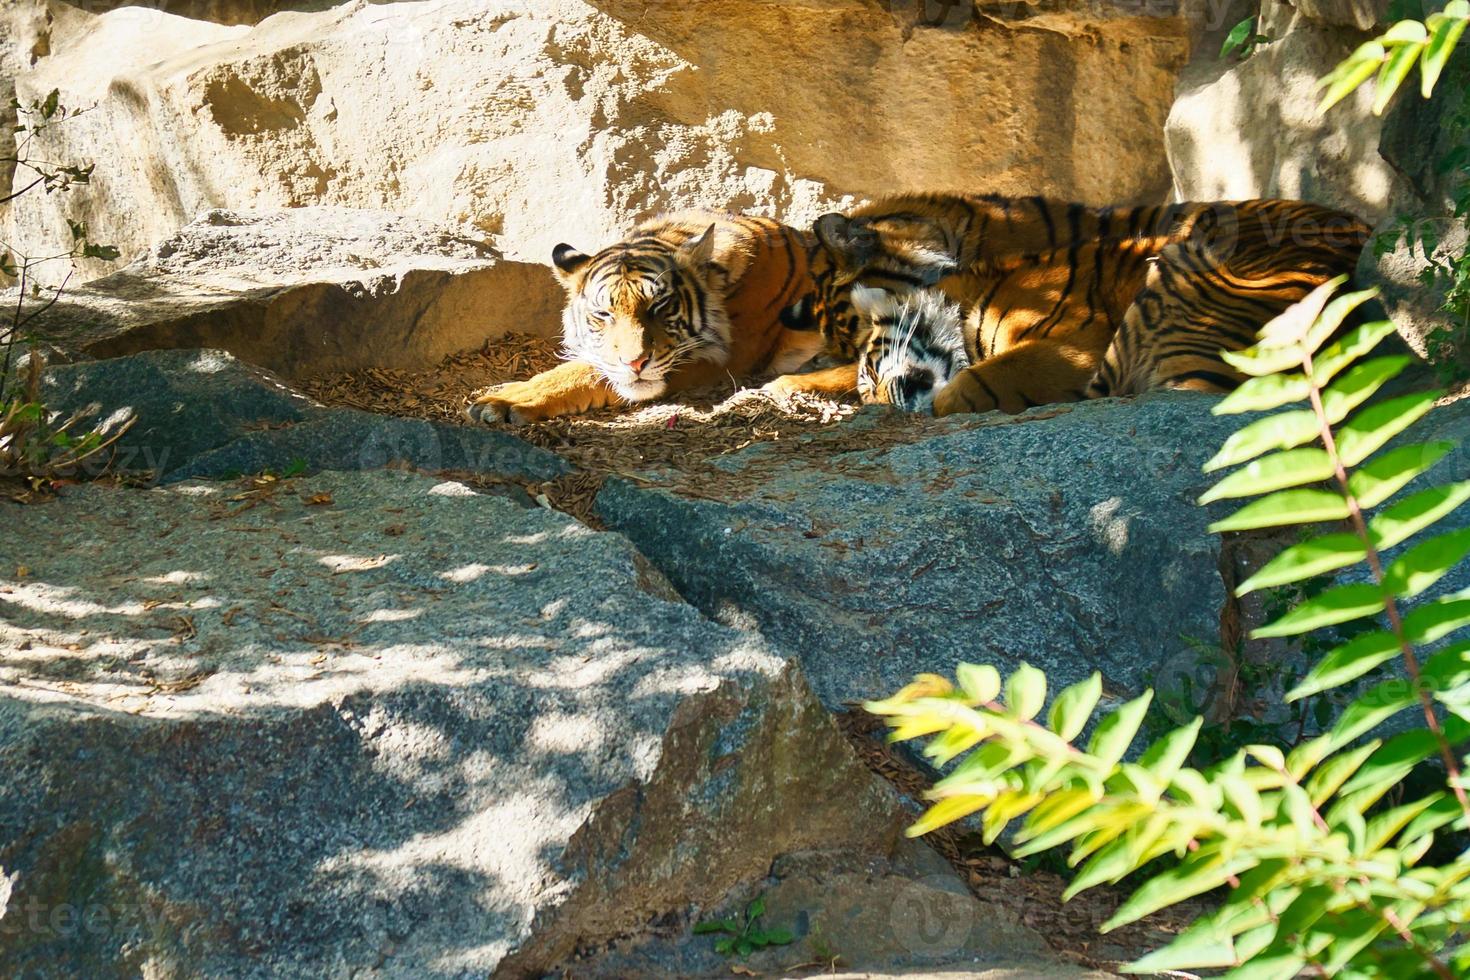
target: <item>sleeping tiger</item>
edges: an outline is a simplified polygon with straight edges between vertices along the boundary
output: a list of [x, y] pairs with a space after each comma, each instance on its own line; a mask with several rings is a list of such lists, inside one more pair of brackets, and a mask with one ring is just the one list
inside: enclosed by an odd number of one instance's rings
[[[892, 379], [906, 371], [888, 352], [906, 342], [891, 319], [885, 328], [865, 313], [856, 287], [906, 294], [933, 288], [966, 310], [963, 338], [970, 366], [949, 378], [935, 371], [934, 414], [999, 409], [1013, 413], [1040, 404], [1173, 387], [1223, 392], [1242, 379], [1219, 358], [1219, 350], [1248, 347], [1260, 327], [1322, 282], [1353, 269], [1370, 230], [1351, 215], [1303, 202], [1266, 200], [1097, 209], [1038, 198], [913, 194], [879, 201], [844, 215], [826, 214], [814, 226], [823, 254], [811, 260], [818, 289], [798, 305], [807, 326], [819, 331], [830, 348], [851, 354], [852, 388], [866, 375], [873, 400], [889, 400]], [[909, 350], [928, 330], [921, 315], [904, 322]], [[934, 329], [943, 332], [945, 313], [933, 305]], [[911, 391], [896, 403], [925, 402]]]
[[[498, 385], [472, 398], [465, 411], [473, 421], [521, 424], [622, 403], [642, 402], [670, 393], [764, 372], [783, 374], [798, 369], [821, 351], [821, 336], [782, 321], [782, 313], [814, 287], [807, 265], [814, 248], [809, 236], [769, 219], [690, 210], [662, 216], [639, 225], [628, 238], [590, 256], [562, 243], [553, 250], [553, 269], [569, 294], [563, 317], [565, 362], [528, 380]], [[797, 379], [783, 390], [800, 390], [805, 382]]]

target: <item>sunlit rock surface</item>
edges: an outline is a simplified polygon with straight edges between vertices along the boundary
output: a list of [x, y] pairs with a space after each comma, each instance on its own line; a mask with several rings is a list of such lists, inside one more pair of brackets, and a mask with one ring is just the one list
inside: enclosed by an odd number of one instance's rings
[[[86, 220], [95, 239], [118, 245], [129, 261], [203, 210], [333, 205], [383, 209], [492, 234], [506, 259], [545, 263], [558, 241], [593, 250], [623, 234], [635, 220], [668, 208], [697, 205], [759, 211], [800, 223], [855, 198], [921, 187], [1064, 196], [1099, 203], [1159, 199], [1169, 188], [1161, 130], [1200, 10], [1193, 4], [949, 4], [839, 0], [810, 3], [704, 0], [696, 4], [619, 0], [430, 0], [426, 2], [350, 3], [245, 23], [266, 4], [202, 2], [119, 6], [100, 15], [53, 1], [46, 17], [16, 18], [8, 39], [17, 92], [26, 102], [59, 87], [63, 104], [96, 108], [48, 134], [45, 149], [55, 159], [97, 161], [93, 184], [62, 196], [28, 195], [15, 201], [5, 228], [37, 246], [69, 241], [65, 217]], [[83, 279], [112, 269], [89, 261]]]
[[[66, 292], [35, 323], [49, 341], [81, 356], [108, 357], [161, 348], [218, 348], [292, 378], [371, 367], [422, 368], [511, 331], [550, 334], [558, 331], [564, 292], [544, 266], [504, 260], [489, 243], [446, 227], [386, 212], [334, 207], [305, 207], [251, 212], [210, 209], [199, 214], [124, 268]], [[27, 313], [51, 298], [45, 293], [32, 301]], [[15, 302], [14, 291], [0, 299]]]
[[[1345, 209], [1368, 221], [1377, 221], [1388, 211], [1400, 181], [1393, 168], [1377, 151], [1383, 121], [1371, 113], [1372, 85], [1365, 86], [1325, 115], [1316, 110], [1322, 94], [1316, 83], [1365, 39], [1360, 30], [1337, 21], [1315, 19], [1303, 10], [1275, 0], [1266, 0], [1257, 30], [1270, 39], [1244, 59], [1219, 57], [1221, 40], [1233, 21], [1202, 42], [1182, 78], [1164, 130], [1176, 194], [1182, 200], [1215, 200], [1270, 197], [1304, 199]], [[1340, 0], [1336, 14], [1348, 18], [1368, 5]]]
[[1056, 689], [1100, 669], [1111, 694], [1135, 693], [1148, 683], [1176, 686], [1187, 676], [1198, 693], [1213, 677], [1224, 600], [1218, 538], [1205, 532], [1211, 514], [1195, 501], [1213, 481], [1199, 469], [1240, 420], [1210, 415], [1210, 396], [1175, 393], [1037, 409], [1020, 416], [959, 416], [939, 421], [909, 444], [870, 449], [848, 434], [836, 454], [813, 440], [808, 452], [779, 452], [766, 443], [724, 458], [730, 477], [670, 487], [610, 479], [597, 504], [608, 524], [628, 535], [689, 600], [711, 615], [755, 627], [799, 654], [814, 688], [829, 705], [887, 695], [921, 672], [950, 672], [959, 660], [993, 663], [1007, 673], [1023, 660], [1043, 669]]
[[[566, 517], [407, 473], [331, 474], [286, 483], [268, 497], [239, 497], [228, 485], [193, 483], [152, 491], [80, 487], [48, 505], [12, 509], [0, 549], [0, 971], [5, 976], [417, 976], [537, 975], [578, 950], [720, 901], [731, 887], [765, 877], [779, 854], [838, 849], [879, 860], [893, 853], [902, 819], [894, 795], [860, 764], [800, 675], [760, 638], [714, 625], [680, 602], [621, 536], [594, 533]], [[1042, 944], [1033, 933], [987, 925], [996, 958]]]

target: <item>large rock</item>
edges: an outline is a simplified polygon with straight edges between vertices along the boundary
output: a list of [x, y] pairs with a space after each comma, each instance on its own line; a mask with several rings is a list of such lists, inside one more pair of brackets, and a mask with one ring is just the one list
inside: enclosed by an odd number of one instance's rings
[[[1258, 30], [1272, 39], [1240, 63], [1219, 58], [1219, 36], [1209, 37], [1181, 77], [1176, 98], [1168, 117], [1165, 134], [1176, 195], [1188, 201], [1272, 197], [1299, 198], [1343, 208], [1371, 222], [1384, 217], [1391, 205], [1400, 179], [1377, 151], [1383, 121], [1371, 114], [1372, 86], [1367, 85], [1323, 116], [1316, 111], [1322, 93], [1315, 84], [1364, 40], [1360, 30], [1339, 22], [1367, 9], [1369, 0], [1343, 0], [1315, 5], [1323, 20], [1313, 19], [1303, 8], [1272, 0], [1263, 0]], [[1256, 12], [1252, 9], [1235, 10], [1242, 18]]]
[[[4, 234], [34, 250], [69, 239], [63, 217], [88, 220], [94, 238], [120, 246], [129, 260], [203, 210], [334, 205], [387, 210], [493, 234], [509, 260], [544, 262], [560, 240], [593, 249], [612, 240], [637, 219], [671, 207], [701, 205], [762, 211], [800, 222], [857, 197], [922, 186], [1072, 197], [1099, 203], [1158, 199], [1169, 187], [1160, 133], [1177, 72], [1188, 57], [1196, 5], [896, 3], [850, 0], [794, 4], [723, 0], [686, 4], [623, 0], [443, 0], [386, 4], [350, 3], [311, 13], [282, 13], [249, 27], [189, 20], [149, 7], [127, 6], [97, 15], [49, 0], [49, 22], [11, 38], [13, 47], [47, 51], [15, 79], [24, 100], [60, 88], [65, 104], [97, 107], [47, 134], [48, 156], [98, 162], [94, 183], [64, 196], [27, 195], [16, 202]], [[186, 2], [169, 8], [209, 16], [214, 4]], [[88, 262], [85, 277], [110, 270]]]
[[871, 447], [850, 431], [836, 433], [843, 446], [834, 452], [819, 435], [797, 446], [763, 443], [683, 480], [645, 473], [655, 483], [610, 480], [597, 502], [606, 524], [627, 534], [691, 602], [712, 616], [754, 627], [799, 654], [815, 689], [829, 705], [889, 694], [921, 671], [949, 673], [959, 660], [994, 663], [1007, 672], [1023, 660], [1042, 668], [1056, 687], [1101, 671], [1111, 694], [1127, 694], [1151, 682], [1208, 688], [1224, 605], [1219, 539], [1205, 531], [1209, 516], [1194, 500], [1213, 482], [1199, 467], [1241, 421], [1211, 416], [1209, 397], [1178, 393], [1046, 408], [1013, 418], [994, 414], [915, 422], [911, 442]]
[[[1386, 113], [1380, 153], [1404, 179], [1390, 213], [1374, 231], [1383, 245], [1365, 250], [1358, 265], [1357, 280], [1380, 290], [1380, 299], [1405, 338], [1419, 352], [1446, 358], [1446, 350], [1431, 350], [1436, 332], [1459, 336], [1461, 364], [1470, 363], [1464, 325], [1444, 310], [1450, 277], [1440, 275], [1426, 281], [1423, 274], [1428, 264], [1423, 250], [1428, 244], [1437, 263], [1450, 268], [1470, 249], [1470, 218], [1455, 215], [1457, 184], [1464, 179], [1458, 169], [1445, 170], [1441, 162], [1462, 151], [1466, 133], [1450, 121], [1465, 112], [1464, 101], [1470, 98], [1470, 65], [1463, 56], [1452, 59], [1429, 101], [1421, 98], [1410, 83]], [[1402, 232], [1413, 230], [1413, 241]]]
[[556, 454], [531, 446], [507, 432], [414, 419], [385, 417], [351, 409], [328, 409], [290, 388], [281, 379], [219, 351], [172, 350], [53, 367], [44, 374], [42, 394], [49, 409], [65, 416], [82, 412], [76, 431], [93, 428], [109, 436], [131, 421], [109, 453], [93, 458], [93, 465], [107, 464], [116, 472], [146, 473], [165, 484], [191, 478], [308, 470], [364, 470], [399, 464], [428, 472], [461, 471], [522, 484], [546, 481], [570, 472], [571, 467]]
[[219, 348], [291, 378], [373, 366], [420, 368], [509, 332], [556, 333], [564, 292], [543, 266], [505, 261], [487, 243], [423, 221], [382, 212], [330, 207], [310, 207], [268, 212], [206, 211], [118, 272], [65, 292], [56, 304], [36, 317], [35, 330], [49, 342], [91, 357], [110, 357], [162, 347]]
[[[948, 870], [902, 854], [898, 799], [863, 768], [796, 669], [756, 637], [712, 624], [680, 601], [621, 536], [594, 533], [568, 518], [405, 473], [312, 476], [244, 507], [224, 485], [195, 483], [148, 491], [82, 487], [47, 505], [11, 509], [0, 554], [0, 966], [4, 976], [533, 976], [656, 920], [691, 916], [765, 879], [777, 857], [819, 850], [835, 856], [804, 866], [850, 872], [867, 860], [924, 872], [920, 889], [955, 891]], [[990, 963], [1045, 948], [1039, 935], [985, 915], [963, 898], [982, 944], [962, 940], [949, 950]], [[893, 919], [899, 942], [868, 936], [873, 966], [900, 965], [907, 911]], [[828, 894], [810, 883], [780, 911], [822, 917]], [[803, 937], [789, 963], [813, 958]]]

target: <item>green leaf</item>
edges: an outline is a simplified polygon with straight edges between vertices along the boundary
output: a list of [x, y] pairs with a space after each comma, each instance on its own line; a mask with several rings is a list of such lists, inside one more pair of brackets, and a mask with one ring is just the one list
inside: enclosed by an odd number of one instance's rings
[[1008, 678], [1005, 690], [1005, 700], [1008, 711], [1023, 720], [1030, 720], [1040, 711], [1045, 702], [1046, 684], [1045, 674], [1026, 663], [1022, 663]]
[[[1303, 343], [1307, 350], [1315, 354], [1321, 345], [1336, 332], [1346, 318], [1358, 307], [1379, 293], [1375, 288], [1345, 294], [1332, 299], [1308, 327]], [[1316, 290], [1331, 293], [1349, 278], [1344, 275], [1322, 284]], [[1327, 379], [1317, 376], [1317, 383], [1324, 386]]]
[[1385, 339], [1397, 332], [1394, 324], [1386, 319], [1364, 324], [1351, 330], [1339, 340], [1318, 354], [1313, 363], [1313, 378], [1318, 385], [1325, 385], [1343, 369], [1374, 348]]
[[748, 939], [740, 939], [735, 942], [735, 950], [736, 954], [742, 957], [748, 957], [754, 950], [754, 944]]
[[716, 953], [723, 955], [728, 955], [732, 953], [735, 947], [735, 937], [727, 937], [716, 941], [714, 948]]
[[1317, 768], [1306, 782], [1304, 788], [1313, 802], [1319, 806], [1336, 793], [1343, 783], [1353, 776], [1362, 765], [1381, 745], [1380, 741], [1372, 740], [1348, 752], [1334, 756]]
[[45, 119], [50, 119], [55, 113], [59, 105], [59, 90], [53, 89], [46, 97], [40, 108], [41, 114]]
[[1202, 850], [1187, 858], [1179, 865], [1158, 875], [1143, 885], [1100, 927], [1100, 931], [1106, 932], [1135, 921], [1162, 908], [1174, 905], [1220, 886], [1242, 871], [1250, 868], [1255, 862], [1253, 858], [1245, 857], [1229, 861], [1217, 852]]
[[1236, 589], [1237, 596], [1243, 596], [1257, 590], [1304, 580], [1365, 560], [1367, 551], [1356, 534], [1345, 532], [1318, 536], [1284, 550]]
[[1093, 734], [1088, 747], [1088, 753], [1099, 758], [1105, 767], [1115, 766], [1124, 755], [1136, 734], [1144, 718], [1153, 695], [1151, 690], [1123, 705], [1105, 717], [1098, 725]]
[[746, 911], [746, 916], [748, 921], [754, 921], [764, 914], [766, 906], [764, 896], [757, 896], [748, 905]]
[[1439, 600], [1419, 605], [1403, 617], [1403, 627], [1407, 640], [1415, 646], [1434, 642], [1465, 626], [1470, 624], [1470, 599], [1458, 594]]
[[1407, 356], [1387, 356], [1372, 359], [1355, 365], [1322, 393], [1323, 409], [1332, 423], [1336, 424], [1375, 393], [1385, 384], [1403, 371], [1413, 360]]
[[1374, 584], [1355, 583], [1333, 587], [1305, 601], [1275, 621], [1252, 631], [1250, 637], [1256, 639], [1290, 636], [1376, 614], [1384, 608], [1383, 592]]
[[1237, 49], [1244, 48], [1249, 40], [1254, 34], [1255, 17], [1249, 17], [1235, 25], [1228, 34], [1220, 51], [1220, 58], [1226, 58]]
[[1070, 742], [1082, 731], [1096, 706], [1101, 694], [1101, 678], [1099, 672], [1094, 671], [1088, 679], [1068, 687], [1059, 694], [1051, 706], [1048, 717], [1048, 727], [1066, 741]]
[[1336, 433], [1337, 447], [1343, 466], [1354, 467], [1429, 411], [1443, 392], [1425, 391], [1401, 396], [1367, 407], [1341, 426]]
[[1370, 536], [1376, 548], [1386, 550], [1404, 541], [1443, 518], [1470, 499], [1470, 480], [1420, 491], [1382, 511], [1369, 522]]
[[1303, 524], [1342, 520], [1349, 516], [1348, 505], [1342, 497], [1330, 491], [1315, 489], [1292, 489], [1280, 491], [1247, 505], [1228, 517], [1212, 523], [1208, 529], [1212, 532], [1235, 531], [1296, 524]]
[[1063, 893], [1063, 901], [1068, 900], [1083, 891], [1107, 881], [1115, 881], [1133, 870], [1126, 839], [1120, 836], [1103, 847], [1086, 862]]
[[1278, 746], [1261, 744], [1245, 745], [1247, 755], [1266, 767], [1274, 771], [1285, 771], [1286, 765], [1284, 753]]
[[1293, 448], [1317, 437], [1320, 430], [1318, 419], [1312, 410], [1301, 409], [1284, 412], [1264, 418], [1250, 424], [1231, 435], [1218, 452], [1203, 468], [1206, 473], [1250, 460], [1272, 450]]
[[1178, 971], [1227, 967], [1235, 965], [1236, 957], [1233, 941], [1227, 936], [1220, 936], [1209, 930], [1191, 928], [1180, 934], [1165, 947], [1150, 953], [1124, 966], [1122, 972], [1131, 974], [1172, 975]]
[[1248, 379], [1212, 408], [1212, 414], [1219, 415], [1266, 411], [1308, 399], [1311, 386], [1303, 374], [1271, 374]]
[[696, 934], [721, 933], [739, 933], [740, 925], [730, 920], [710, 920], [698, 923], [694, 927], [692, 931]]
[[1197, 717], [1188, 725], [1176, 728], [1150, 746], [1139, 760], [1139, 765], [1162, 784], [1166, 785], [1172, 781], [1187, 759], [1195, 744], [1202, 724], [1202, 718]]
[[1470, 682], [1470, 640], [1455, 643], [1436, 653], [1422, 666], [1421, 676], [1428, 689], [1435, 691], [1443, 691], [1460, 687]]
[[965, 795], [948, 797], [941, 800], [926, 811], [916, 822], [906, 829], [906, 836], [911, 838], [921, 836], [964, 817], [985, 807], [991, 802], [991, 797]]
[[1279, 373], [1302, 363], [1306, 351], [1299, 346], [1277, 347], [1268, 347], [1259, 345], [1239, 351], [1220, 351], [1220, 358], [1240, 372], [1250, 377], [1257, 377]]
[[1334, 746], [1340, 747], [1369, 731], [1417, 700], [1411, 686], [1401, 679], [1394, 679], [1374, 686], [1354, 700], [1344, 710], [1331, 734]]
[[[1381, 115], [1425, 48], [1423, 41], [1416, 43], [1409, 43], [1398, 46], [1392, 51], [1380, 71], [1375, 84], [1375, 96], [1372, 108], [1373, 115]], [[1415, 24], [1422, 33], [1423, 24]]]
[[1313, 446], [1279, 452], [1255, 460], [1223, 479], [1201, 497], [1198, 502], [1202, 505], [1221, 499], [1234, 498], [1261, 494], [1309, 483], [1316, 483], [1329, 479], [1334, 471], [1330, 457], [1325, 450]]
[[[1445, 794], [1433, 795], [1380, 812], [1365, 824], [1363, 836], [1366, 849], [1375, 851], [1388, 846], [1396, 834], [1432, 806], [1438, 799], [1443, 798]], [[1410, 841], [1420, 835], [1414, 835], [1403, 838]]]
[[764, 936], [768, 945], [788, 945], [794, 941], [794, 936], [790, 930], [783, 928], [775, 928], [765, 932]]
[[1375, 507], [1388, 499], [1415, 478], [1425, 472], [1456, 446], [1451, 440], [1398, 447], [1370, 460], [1350, 475], [1348, 483], [1350, 491], [1364, 509]]
[[1259, 952], [1251, 956], [1247, 962], [1225, 975], [1230, 980], [1291, 980], [1300, 976], [1308, 961], [1303, 954], [1290, 950], [1275, 948], [1265, 952]]
[[[1348, 280], [1345, 274], [1318, 285], [1310, 293], [1265, 324], [1259, 332], [1259, 342], [1250, 352], [1266, 353], [1277, 350], [1297, 350], [1304, 347], [1309, 351], [1316, 349], [1309, 341], [1317, 322], [1327, 316], [1328, 303], [1336, 289]], [[1337, 315], [1338, 323], [1346, 313], [1339, 300]]]
[[1406, 840], [1415, 839], [1459, 820], [1463, 816], [1463, 811], [1454, 797], [1447, 793], [1436, 796], [1425, 810], [1413, 819], [1402, 831], [1401, 837]]
[[[1384, 792], [1404, 779], [1415, 766], [1437, 751], [1438, 743], [1434, 733], [1425, 728], [1402, 733], [1390, 739], [1372, 755], [1359, 771], [1339, 789], [1339, 795], [1343, 796], [1359, 792]], [[1403, 706], [1418, 702], [1410, 690]]]
[[1420, 594], [1431, 587], [1456, 566], [1470, 551], [1470, 528], [1440, 534], [1416, 545], [1390, 565], [1384, 576], [1384, 588], [1400, 598], [1410, 598]]
[[1287, 769], [1293, 779], [1301, 780], [1325, 758], [1331, 749], [1330, 738], [1326, 735], [1322, 735], [1298, 744], [1287, 756]]
[[1431, 15], [1426, 21], [1431, 34], [1424, 51], [1421, 67], [1421, 94], [1426, 99], [1431, 96], [1444, 67], [1469, 22], [1465, 16], [1454, 17], [1450, 12], [1454, 4], [1450, 4], [1442, 13]]
[[1375, 39], [1360, 46], [1346, 59], [1316, 84], [1318, 88], [1327, 88], [1318, 108], [1319, 114], [1325, 112], [1352, 92], [1375, 73], [1388, 54], [1382, 43]]
[[989, 704], [995, 700], [1001, 689], [1001, 678], [996, 668], [990, 665], [978, 665], [961, 662], [956, 669], [956, 678], [968, 701], [973, 704]]
[[1386, 631], [1378, 630], [1358, 636], [1332, 650], [1285, 696], [1288, 703], [1346, 683], [1359, 677], [1381, 664], [1399, 655], [1401, 651], [1396, 636]]

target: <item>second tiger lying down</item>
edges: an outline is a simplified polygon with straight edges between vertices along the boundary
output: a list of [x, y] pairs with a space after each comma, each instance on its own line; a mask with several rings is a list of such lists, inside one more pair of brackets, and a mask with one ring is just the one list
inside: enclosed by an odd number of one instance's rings
[[[1265, 200], [1125, 209], [1093, 209], [1043, 200], [949, 195], [906, 195], [819, 220], [815, 229], [828, 262], [812, 261], [818, 285], [805, 310], [830, 347], [854, 352], [853, 378], [865, 399], [941, 415], [998, 409], [1014, 413], [1035, 405], [1167, 388], [1226, 391], [1242, 379], [1218, 354], [1250, 345], [1260, 327], [1326, 280], [1352, 271], [1370, 230], [1351, 215], [1303, 202]], [[928, 356], [936, 349], [948, 350], [960, 310], [964, 359]], [[925, 378], [933, 378], [932, 392], [921, 390]]]

